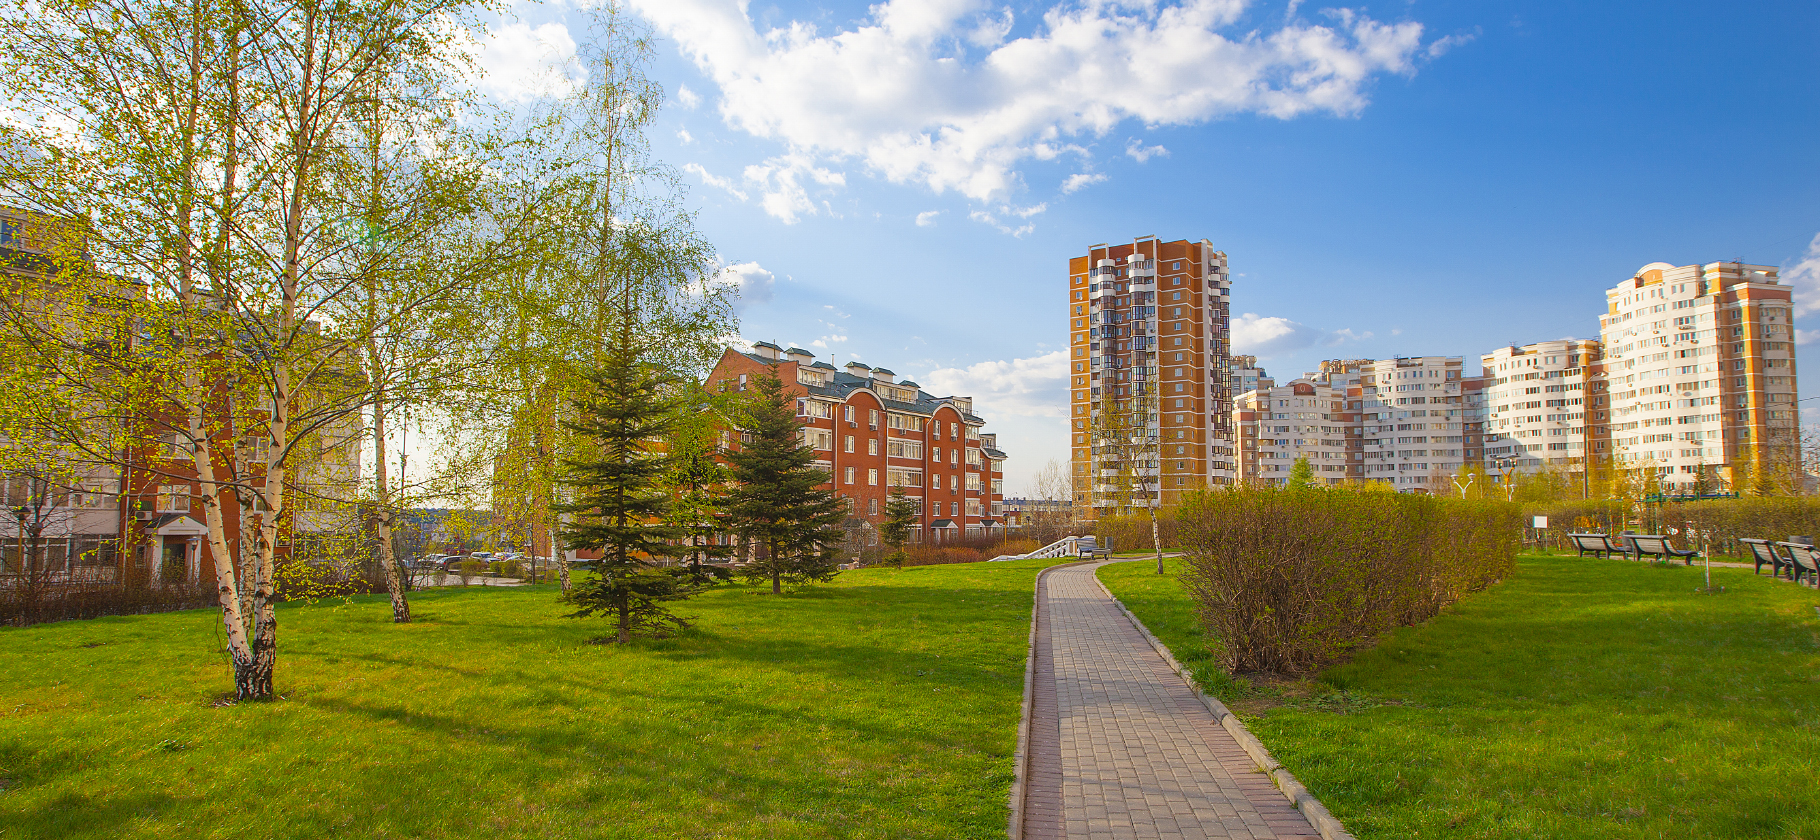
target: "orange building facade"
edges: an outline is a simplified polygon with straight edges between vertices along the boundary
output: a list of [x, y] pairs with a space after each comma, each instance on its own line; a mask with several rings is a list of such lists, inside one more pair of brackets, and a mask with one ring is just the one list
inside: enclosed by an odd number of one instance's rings
[[[1070, 429], [1074, 511], [1083, 519], [1130, 513], [1150, 505], [1174, 506], [1184, 493], [1201, 487], [1227, 485], [1235, 481], [1231, 421], [1229, 301], [1231, 284], [1226, 255], [1206, 240], [1164, 242], [1149, 236], [1127, 244], [1091, 246], [1088, 254], [1069, 259], [1067, 288], [1070, 335]], [[1128, 444], [1108, 444], [1108, 435], [1126, 440], [1137, 434], [1151, 458], [1131, 464]]]
[[[795, 399], [802, 440], [817, 453], [817, 465], [832, 476], [831, 490], [848, 502], [852, 527], [870, 534], [866, 542], [874, 545], [890, 493], [896, 486], [919, 505], [919, 526], [912, 540], [941, 542], [960, 538], [1003, 534], [1003, 452], [997, 447], [996, 435], [980, 431], [986, 421], [975, 413], [970, 397], [928, 395], [915, 382], [899, 381], [892, 371], [851, 361], [840, 370], [804, 350], [761, 342], [749, 353], [728, 349], [705, 380], [712, 390], [752, 390], [758, 378], [774, 371]], [[736, 448], [738, 439], [729, 431], [722, 440], [723, 448]]]

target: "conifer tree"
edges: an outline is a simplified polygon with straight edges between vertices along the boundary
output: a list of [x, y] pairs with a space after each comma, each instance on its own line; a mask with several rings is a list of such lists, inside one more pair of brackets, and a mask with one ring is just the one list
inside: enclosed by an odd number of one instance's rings
[[579, 608], [569, 617], [586, 617], [603, 612], [617, 619], [616, 641], [626, 643], [633, 633], [687, 625], [661, 603], [687, 597], [693, 586], [676, 570], [656, 568], [654, 560], [674, 554], [682, 530], [666, 522], [672, 504], [665, 481], [673, 463], [669, 456], [652, 448], [651, 441], [664, 438], [677, 424], [679, 383], [673, 375], [650, 359], [650, 348], [636, 335], [632, 308], [627, 304], [601, 366], [586, 374], [587, 392], [573, 403], [578, 419], [565, 425], [582, 437], [588, 456], [564, 462], [564, 483], [575, 489], [574, 501], [558, 507], [572, 519], [561, 535], [569, 546], [600, 550], [601, 558], [583, 565], [595, 574], [569, 590], [562, 600]]
[[905, 558], [903, 546], [908, 540], [912, 529], [917, 523], [918, 508], [916, 503], [907, 497], [901, 485], [897, 485], [892, 488], [885, 507], [885, 518], [880, 527], [881, 536], [886, 545], [893, 549], [888, 558], [894, 567], [901, 569]]
[[837, 526], [847, 514], [844, 503], [821, 485], [831, 482], [830, 474], [812, 466], [814, 452], [801, 441], [790, 395], [784, 393], [774, 365], [770, 372], [757, 378], [757, 395], [747, 409], [744, 425], [753, 438], [728, 456], [737, 487], [730, 495], [728, 513], [735, 530], [760, 547], [765, 554], [745, 567], [745, 575], [752, 580], [770, 579], [773, 595], [781, 592], [782, 582], [829, 581], [837, 572], [833, 551], [841, 536]]

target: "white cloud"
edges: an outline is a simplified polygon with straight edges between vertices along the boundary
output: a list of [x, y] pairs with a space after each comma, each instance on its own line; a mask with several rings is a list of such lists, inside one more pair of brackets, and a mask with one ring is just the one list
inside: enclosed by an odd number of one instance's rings
[[748, 195], [733, 184], [731, 179], [713, 175], [700, 165], [692, 162], [684, 165], [684, 171], [694, 174], [701, 179], [704, 184], [724, 191], [742, 201], [748, 200]]
[[1233, 352], [1262, 358], [1315, 346], [1336, 346], [1345, 342], [1369, 339], [1373, 334], [1369, 331], [1361, 333], [1348, 329], [1325, 331], [1285, 318], [1276, 316], [1266, 317], [1253, 313], [1245, 313], [1232, 320], [1231, 332]]
[[1454, 48], [1471, 42], [1476, 39], [1478, 32], [1475, 28], [1475, 33], [1460, 35], [1450, 35], [1439, 39], [1431, 43], [1424, 51], [1425, 55], [1429, 58], [1437, 58]]
[[1019, 238], [1034, 231], [1035, 225], [1029, 224], [1013, 227], [1002, 222], [994, 215], [985, 211], [975, 210], [970, 213], [969, 218], [975, 221], [990, 225], [1005, 234]]
[[938, 210], [931, 210], [918, 213], [915, 219], [916, 226], [925, 227], [934, 226], [936, 222], [936, 218], [944, 211]]
[[472, 82], [478, 90], [503, 101], [517, 103], [548, 96], [559, 96], [569, 94], [586, 79], [587, 70], [576, 61], [576, 44], [564, 23], [552, 22], [533, 27], [523, 23], [513, 23], [497, 28], [489, 27], [484, 36], [475, 39], [470, 35], [462, 47], [474, 57], [474, 68], [480, 75]]
[[696, 109], [700, 102], [700, 96], [694, 92], [686, 85], [679, 85], [678, 91], [676, 96], [677, 102], [684, 108], [690, 110]]
[[1785, 265], [1779, 273], [1781, 280], [1792, 287], [1795, 300], [1794, 315], [1800, 317], [1820, 310], [1820, 234], [1816, 234], [1809, 244], [1804, 254], [1791, 265]]
[[725, 266], [713, 281], [730, 287], [738, 294], [732, 303], [736, 313], [741, 314], [750, 306], [772, 302], [774, 298], [776, 280], [774, 273], [764, 268], [757, 262], [748, 262]]
[[685, 144], [690, 144], [694, 141], [692, 135], [684, 128], [678, 128], [676, 133], [679, 139]]
[[840, 186], [845, 184], [844, 174], [814, 165], [813, 159], [807, 155], [794, 153], [771, 158], [763, 163], [746, 166], [743, 175], [744, 181], [763, 192], [761, 205], [768, 214], [790, 225], [799, 220], [801, 215], [814, 215], [819, 213], [805, 180], [824, 186]]
[[1059, 350], [1031, 358], [979, 362], [964, 368], [938, 368], [916, 378], [924, 390], [936, 396], [971, 396], [977, 413], [988, 418], [1001, 414], [1060, 418], [1066, 416], [1068, 401], [1065, 389], [1068, 372], [1068, 351]]
[[1820, 339], [1820, 330], [1806, 330], [1796, 329], [1796, 341], [1798, 345], [1806, 345], [1814, 342]]
[[[1370, 82], [1386, 73], [1412, 73], [1423, 48], [1419, 22], [1387, 24], [1341, 9], [1327, 26], [1292, 21], [1272, 30], [1225, 34], [1240, 21], [1247, 0], [1093, 0], [1050, 7], [1035, 33], [1009, 41], [1009, 10], [982, 0], [883, 0], [862, 25], [825, 34], [803, 21], [760, 32], [742, 0], [633, 0], [634, 6], [719, 85], [719, 114], [732, 127], [779, 142], [814, 165], [853, 159], [893, 183], [916, 183], [940, 193], [951, 189], [980, 202], [1000, 198], [1017, 187], [1022, 162], [1086, 150], [1075, 138], [1090, 141], [1129, 119], [1151, 126], [1188, 125], [1242, 112], [1287, 119], [1312, 112], [1351, 116], [1366, 107]], [[804, 211], [786, 188], [766, 195], [783, 219]]]
[[1125, 150], [1127, 155], [1142, 163], [1147, 162], [1151, 157], [1158, 156], [1168, 157], [1169, 153], [1167, 149], [1160, 145], [1145, 147], [1140, 139], [1134, 138], [1128, 142]]
[[1108, 176], [1102, 173], [1078, 173], [1068, 177], [1062, 184], [1062, 193], [1071, 194], [1092, 184], [1108, 180]]

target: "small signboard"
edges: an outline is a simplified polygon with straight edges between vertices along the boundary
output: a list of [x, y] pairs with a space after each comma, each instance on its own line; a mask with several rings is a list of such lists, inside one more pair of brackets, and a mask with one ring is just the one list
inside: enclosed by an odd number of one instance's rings
[[1533, 527], [1537, 529], [1544, 529], [1548, 528], [1548, 517], [1544, 516], [1533, 516]]

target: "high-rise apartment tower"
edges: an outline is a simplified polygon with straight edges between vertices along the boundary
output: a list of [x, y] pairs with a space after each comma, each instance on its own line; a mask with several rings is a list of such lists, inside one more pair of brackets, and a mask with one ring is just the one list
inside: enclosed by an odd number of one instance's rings
[[1655, 474], [1659, 488], [1670, 493], [1712, 489], [1788, 491], [1799, 476], [1791, 287], [1779, 283], [1776, 267], [1731, 262], [1678, 266], [1658, 262], [1647, 265], [1607, 292], [1607, 312], [1601, 319], [1605, 379], [1609, 396], [1609, 432], [1613, 467], [1634, 476]]
[[1206, 240], [1165, 242], [1146, 236], [1128, 244], [1091, 246], [1088, 254], [1070, 259], [1067, 285], [1070, 328], [1070, 422], [1075, 511], [1087, 519], [1176, 503], [1185, 490], [1232, 483], [1234, 477], [1230, 439], [1229, 309], [1230, 279], [1226, 255]]

